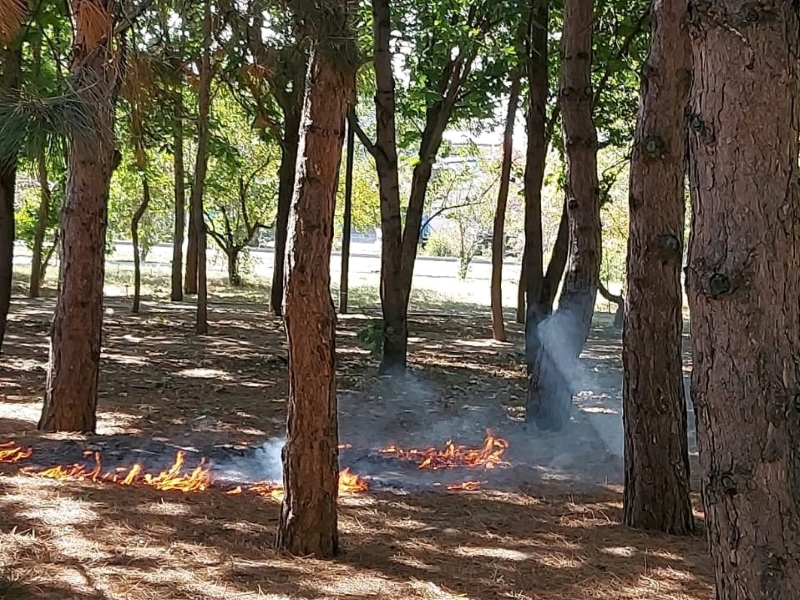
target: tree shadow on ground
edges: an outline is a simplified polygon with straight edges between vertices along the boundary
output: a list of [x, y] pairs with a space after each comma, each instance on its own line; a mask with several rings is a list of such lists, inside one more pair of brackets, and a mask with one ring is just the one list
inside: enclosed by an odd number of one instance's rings
[[489, 600], [528, 596], [542, 600], [591, 597], [611, 600], [647, 597], [710, 600], [713, 575], [702, 535], [680, 538], [632, 531], [620, 525], [620, 494], [599, 488], [583, 494], [564, 497], [557, 486], [540, 483], [526, 493], [413, 493], [400, 496], [385, 494], [345, 499], [341, 506], [342, 554], [333, 562], [282, 557], [273, 552], [279, 505], [252, 495], [228, 496], [217, 491], [186, 495], [110, 485], [48, 482], [25, 476], [8, 476], [0, 492], [0, 538], [6, 537], [0, 553], [17, 572], [39, 565], [29, 598], [48, 598], [35, 591], [37, 585], [78, 573], [77, 598], [103, 598], [101, 590], [119, 590], [132, 580], [138, 583], [127, 598], [218, 598], [220, 588], [232, 594], [282, 594], [290, 598], [370, 598], [378, 594], [391, 598], [472, 597]]

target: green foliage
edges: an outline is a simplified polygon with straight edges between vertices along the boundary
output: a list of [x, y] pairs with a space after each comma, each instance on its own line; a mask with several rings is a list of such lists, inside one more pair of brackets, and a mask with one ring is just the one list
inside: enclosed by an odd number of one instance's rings
[[373, 356], [380, 357], [382, 353], [383, 337], [384, 326], [382, 320], [375, 319], [370, 321], [367, 326], [358, 331], [357, 336], [357, 340], [368, 348]]

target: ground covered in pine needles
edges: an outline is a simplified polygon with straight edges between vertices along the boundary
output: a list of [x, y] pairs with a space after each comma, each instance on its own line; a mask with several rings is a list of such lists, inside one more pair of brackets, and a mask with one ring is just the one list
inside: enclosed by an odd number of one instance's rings
[[[425, 447], [449, 438], [479, 443], [487, 428], [511, 442], [506, 456], [513, 467], [469, 475], [484, 485], [479, 491], [447, 491], [410, 476], [407, 489], [389, 490], [376, 485], [369, 492], [340, 499], [341, 555], [331, 562], [279, 556], [273, 550], [280, 504], [254, 494], [228, 495], [219, 488], [190, 494], [72, 480], [54, 481], [23, 472], [21, 465], [0, 465], [0, 599], [161, 600], [264, 599], [390, 599], [712, 600], [713, 576], [698, 508], [698, 534], [684, 538], [634, 532], [621, 525], [621, 467], [618, 457], [601, 450], [602, 438], [579, 416], [565, 433], [542, 435], [520, 423], [524, 393], [519, 330], [514, 328], [510, 345], [489, 343], [489, 322], [484, 314], [441, 315], [430, 309], [412, 318], [412, 376], [398, 385], [378, 377], [369, 339], [370, 317], [360, 313], [339, 320], [340, 437], [369, 460], [368, 450], [390, 444]], [[155, 441], [180, 447], [254, 447], [282, 435], [286, 389], [285, 350], [281, 322], [267, 315], [264, 305], [230, 298], [212, 305], [211, 335], [197, 339], [192, 333], [192, 305], [146, 302], [140, 315], [129, 315], [127, 301], [110, 298], [106, 317], [98, 436], [41, 436], [35, 432], [44, 384], [52, 300], [14, 300], [6, 354], [0, 362], [0, 443], [12, 439], [33, 449], [57, 447], [65, 438], [95, 448], [123, 439], [145, 446]], [[584, 363], [595, 390], [579, 399], [584, 409], [612, 414], [620, 383], [619, 334], [602, 325], [594, 330]]]

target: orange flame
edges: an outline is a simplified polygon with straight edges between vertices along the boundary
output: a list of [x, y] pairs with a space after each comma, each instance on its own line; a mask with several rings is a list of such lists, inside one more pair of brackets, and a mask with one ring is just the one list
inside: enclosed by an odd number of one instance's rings
[[[39, 471], [27, 467], [23, 471], [39, 476], [62, 481], [72, 479], [80, 481], [104, 482], [127, 486], [143, 485], [163, 491], [201, 492], [214, 486], [209, 467], [205, 467], [205, 459], [201, 459], [200, 464], [187, 474], [181, 472], [185, 464], [185, 452], [178, 451], [173, 465], [168, 469], [157, 474], [146, 473], [141, 464], [135, 464], [129, 468], [121, 467], [112, 472], [103, 472], [101, 453], [88, 451], [83, 455], [92, 457], [95, 463], [90, 470], [86, 465], [77, 463], [67, 467], [61, 465]], [[346, 468], [340, 472], [339, 487], [339, 495], [346, 495], [368, 491], [368, 483], [357, 475], [352, 473]], [[11, 442], [0, 443], [0, 462], [15, 463], [32, 455], [32, 449], [23, 449]], [[246, 487], [246, 491], [277, 500], [283, 499], [283, 488], [279, 484], [265, 481]], [[241, 494], [244, 490], [240, 485], [225, 492], [230, 495]]]
[[469, 448], [462, 445], [456, 446], [451, 439], [447, 441], [443, 450], [438, 450], [434, 446], [425, 450], [413, 449], [407, 450], [394, 446], [379, 450], [383, 454], [390, 454], [403, 459], [419, 462], [418, 468], [435, 470], [449, 468], [471, 468], [482, 467], [486, 469], [492, 469], [499, 464], [507, 464], [501, 458], [509, 445], [507, 441], [493, 436], [491, 432], [488, 432], [482, 448]]
[[480, 489], [482, 485], [480, 481], [467, 481], [462, 483], [446, 485], [446, 489], [451, 490], [456, 490], [475, 491]]
[[32, 455], [32, 448], [23, 449], [22, 447], [18, 446], [13, 442], [7, 442], [0, 444], [0, 463], [15, 463], [28, 458]]

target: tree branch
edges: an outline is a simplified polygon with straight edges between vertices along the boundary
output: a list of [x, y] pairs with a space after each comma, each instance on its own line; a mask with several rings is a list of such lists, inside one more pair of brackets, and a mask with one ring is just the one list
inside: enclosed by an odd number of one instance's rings
[[377, 149], [374, 143], [369, 138], [359, 124], [357, 116], [353, 110], [349, 111], [347, 116], [348, 122], [348, 126], [352, 127], [355, 134], [368, 152], [375, 158], [377, 158]]

